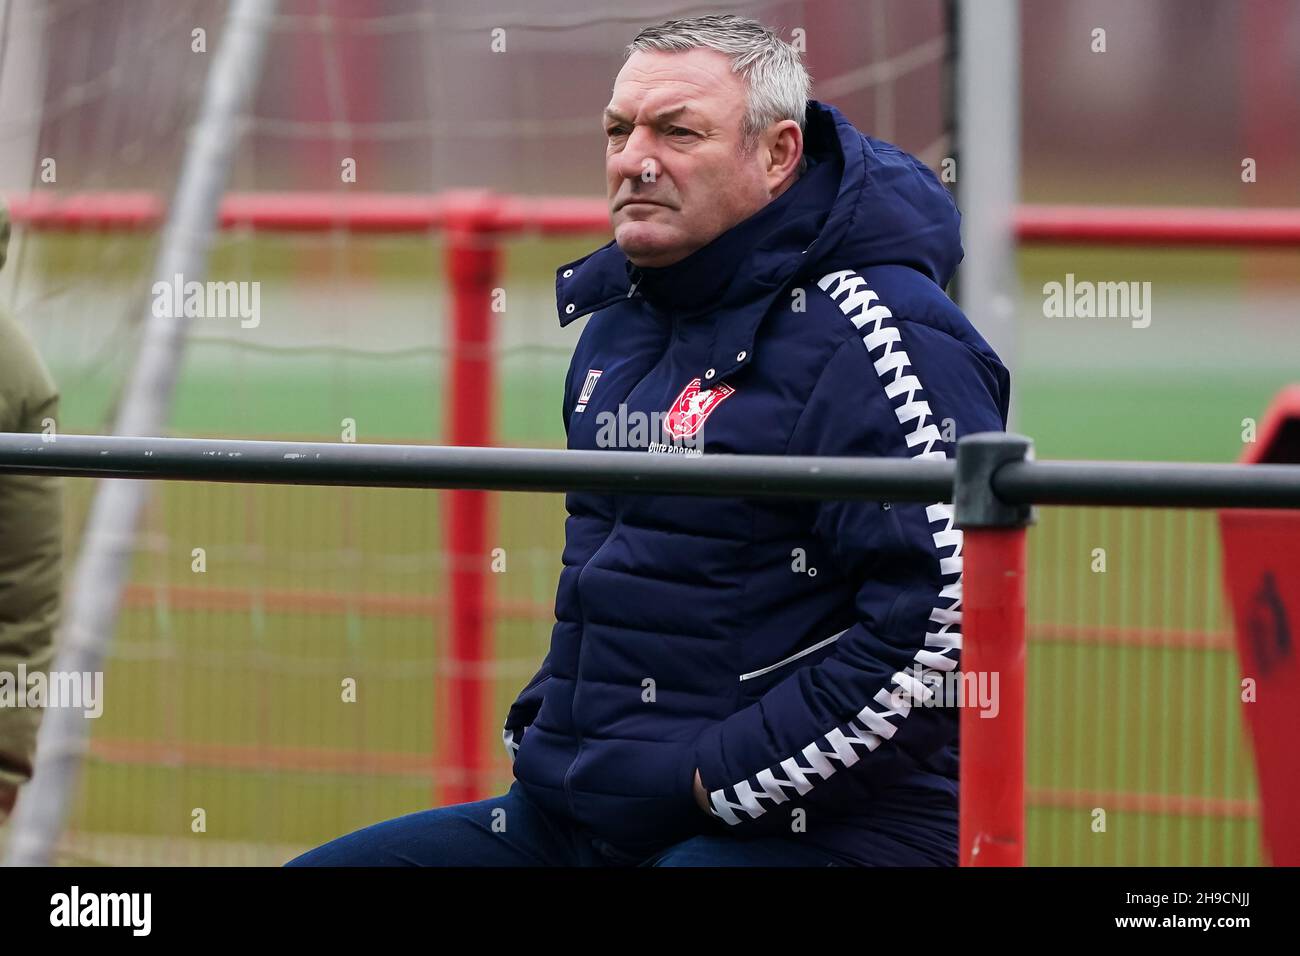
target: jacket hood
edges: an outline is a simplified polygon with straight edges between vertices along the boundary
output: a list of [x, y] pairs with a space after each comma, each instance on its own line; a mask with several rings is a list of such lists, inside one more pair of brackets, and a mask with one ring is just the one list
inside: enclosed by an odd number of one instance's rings
[[808, 139], [819, 153], [837, 153], [843, 163], [843, 173], [831, 213], [817, 241], [823, 246], [815, 260], [815, 270], [822, 273], [841, 268], [860, 268], [885, 264], [907, 265], [945, 289], [963, 256], [960, 235], [960, 214], [952, 196], [932, 171], [914, 156], [892, 144], [861, 133], [834, 107], [810, 100], [807, 113]]
[[841, 269], [856, 269], [885, 264], [906, 265], [943, 289], [961, 260], [960, 215], [949, 192], [923, 163], [896, 146], [861, 133], [833, 106], [809, 99], [806, 111], [805, 152], [809, 167], [783, 195], [671, 267], [636, 268], [613, 241], [585, 257], [557, 269], [557, 306], [561, 325], [639, 294], [650, 304], [680, 318], [726, 309], [728, 329], [719, 330], [710, 379], [719, 380], [735, 369], [752, 350], [754, 331], [774, 298], [795, 283]]

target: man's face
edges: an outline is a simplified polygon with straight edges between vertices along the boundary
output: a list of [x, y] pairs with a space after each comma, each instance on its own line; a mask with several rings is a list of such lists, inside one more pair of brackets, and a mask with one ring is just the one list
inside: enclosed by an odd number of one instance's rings
[[748, 98], [743, 79], [731, 71], [729, 57], [708, 48], [669, 53], [633, 53], [619, 73], [604, 118], [607, 141], [606, 176], [614, 238], [623, 252], [637, 266], [660, 267], [677, 262], [757, 211], [788, 185], [790, 149], [801, 155], [802, 143], [797, 122], [785, 121], [761, 137], [756, 147], [742, 153], [741, 125]]

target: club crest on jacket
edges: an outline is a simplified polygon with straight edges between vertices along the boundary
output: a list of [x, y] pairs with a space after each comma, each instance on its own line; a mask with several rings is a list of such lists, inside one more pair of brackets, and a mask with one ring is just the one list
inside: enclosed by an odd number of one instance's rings
[[700, 387], [701, 381], [697, 376], [687, 384], [668, 411], [664, 426], [670, 437], [679, 439], [695, 435], [703, 425], [708, 416], [727, 398], [736, 392], [733, 387], [724, 383], [713, 388], [701, 391]]

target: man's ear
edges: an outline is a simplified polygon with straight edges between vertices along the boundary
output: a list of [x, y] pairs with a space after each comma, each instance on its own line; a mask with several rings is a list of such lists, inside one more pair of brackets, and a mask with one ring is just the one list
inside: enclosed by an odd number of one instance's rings
[[783, 120], [772, 125], [764, 134], [763, 141], [768, 189], [773, 198], [780, 194], [797, 178], [804, 147], [802, 130], [794, 120]]

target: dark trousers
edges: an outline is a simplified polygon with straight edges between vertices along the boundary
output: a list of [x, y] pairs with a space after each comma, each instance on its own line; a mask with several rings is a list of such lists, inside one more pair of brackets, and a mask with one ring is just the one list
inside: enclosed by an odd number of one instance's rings
[[[288, 866], [729, 866], [853, 866], [856, 862], [799, 840], [797, 836], [770, 836], [742, 839], [723, 834], [695, 836], [644, 859], [631, 858], [583, 832], [580, 828], [541, 809], [527, 797], [516, 781], [506, 794], [489, 799], [412, 813], [349, 833], [293, 859]], [[900, 847], [892, 844], [880, 865], [922, 865], [931, 861], [900, 857]]]

